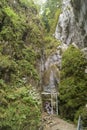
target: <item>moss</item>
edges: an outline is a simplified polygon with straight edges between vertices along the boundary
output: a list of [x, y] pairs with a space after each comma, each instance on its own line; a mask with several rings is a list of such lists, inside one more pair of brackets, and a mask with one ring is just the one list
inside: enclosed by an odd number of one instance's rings
[[48, 70], [44, 72], [43, 77], [42, 77], [44, 85], [48, 85], [49, 84], [49, 80], [51, 79], [49, 79], [51, 71], [49, 68]]
[[56, 79], [60, 79], [60, 72], [58, 68], [58, 65], [56, 64], [54, 65], [53, 66], [52, 64], [51, 69], [54, 73], [54, 75]]
[[50, 79], [51, 71], [53, 71], [54, 75], [55, 80], [56, 79], [59, 79], [60, 75], [60, 73], [56, 65], [52, 65], [48, 68], [49, 69], [45, 71], [43, 75], [43, 81], [44, 85], [48, 85], [50, 83]]

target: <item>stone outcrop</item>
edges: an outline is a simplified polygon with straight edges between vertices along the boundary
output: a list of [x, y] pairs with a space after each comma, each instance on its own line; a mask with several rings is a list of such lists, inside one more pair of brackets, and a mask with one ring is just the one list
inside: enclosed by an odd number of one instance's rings
[[62, 13], [60, 14], [58, 22], [55, 33], [55, 37], [64, 43], [68, 45], [74, 42], [79, 48], [83, 48], [87, 47], [87, 7], [86, 9], [87, 4], [87, 0], [63, 0], [62, 9]]
[[52, 92], [50, 91], [56, 92], [57, 91], [57, 87], [59, 86], [57, 86], [59, 82], [60, 78], [60, 71], [59, 71], [61, 67], [61, 61], [60, 48], [57, 48], [56, 52], [48, 57], [46, 61], [44, 63], [42, 62], [43, 63], [41, 68], [43, 72], [41, 73], [43, 73], [42, 76], [43, 87], [43, 91], [48, 92]]

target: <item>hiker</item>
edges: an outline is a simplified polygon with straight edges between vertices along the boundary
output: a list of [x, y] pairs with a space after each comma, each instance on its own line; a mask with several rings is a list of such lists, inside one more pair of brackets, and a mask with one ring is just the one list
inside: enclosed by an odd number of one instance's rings
[[48, 102], [46, 102], [45, 107], [46, 111], [48, 114], [52, 114], [52, 108], [50, 103]]

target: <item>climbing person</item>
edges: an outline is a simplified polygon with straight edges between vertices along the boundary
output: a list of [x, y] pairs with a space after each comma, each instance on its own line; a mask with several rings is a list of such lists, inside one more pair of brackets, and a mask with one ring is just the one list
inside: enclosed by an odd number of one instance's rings
[[46, 101], [45, 107], [46, 111], [48, 114], [52, 114], [52, 110], [51, 103], [47, 102]]
[[46, 102], [45, 105], [46, 112], [49, 114], [49, 102]]
[[50, 114], [53, 114], [53, 110], [50, 102], [49, 108]]

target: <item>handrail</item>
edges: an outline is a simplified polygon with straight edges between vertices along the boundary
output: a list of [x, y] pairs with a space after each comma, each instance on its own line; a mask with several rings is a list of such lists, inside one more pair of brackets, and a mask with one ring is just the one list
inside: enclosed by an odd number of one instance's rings
[[82, 123], [81, 116], [79, 116], [77, 128], [77, 130], [83, 130]]

